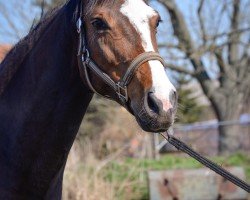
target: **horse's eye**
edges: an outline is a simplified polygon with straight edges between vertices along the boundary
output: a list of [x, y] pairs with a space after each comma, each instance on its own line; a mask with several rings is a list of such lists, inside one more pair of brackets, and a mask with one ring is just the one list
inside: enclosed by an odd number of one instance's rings
[[91, 23], [94, 28], [99, 31], [104, 30], [110, 29], [109, 28], [109, 27], [106, 23], [106, 22], [99, 18], [95, 18]]
[[156, 28], [159, 26], [162, 21], [160, 18], [157, 20]]

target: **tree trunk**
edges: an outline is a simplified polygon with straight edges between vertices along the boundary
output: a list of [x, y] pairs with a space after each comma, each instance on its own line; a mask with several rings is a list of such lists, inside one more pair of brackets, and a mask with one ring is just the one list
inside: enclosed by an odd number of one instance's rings
[[[239, 150], [240, 150], [241, 144], [240, 137], [239, 139], [240, 130], [240, 126], [235, 124], [233, 125], [227, 125], [219, 126], [218, 131], [219, 129], [219, 153], [225, 155], [233, 153]], [[219, 121], [224, 121], [228, 119], [222, 119]]]
[[[225, 97], [224, 100], [219, 103], [217, 101], [216, 105], [212, 104], [215, 111], [215, 113], [219, 122], [231, 121], [232, 122], [238, 120], [239, 120], [241, 112], [242, 112], [243, 99], [241, 98], [240, 94], [236, 95], [233, 95], [233, 91], [229, 96]], [[242, 144], [241, 146], [240, 133], [240, 125], [238, 124], [232, 123], [234, 124], [226, 125], [221, 125], [218, 127], [219, 135], [219, 150], [220, 154], [226, 155], [237, 151], [241, 149]]]

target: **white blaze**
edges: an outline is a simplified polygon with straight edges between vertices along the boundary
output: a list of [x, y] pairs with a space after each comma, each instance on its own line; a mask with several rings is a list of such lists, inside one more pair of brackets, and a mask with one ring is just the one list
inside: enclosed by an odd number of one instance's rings
[[122, 5], [120, 10], [123, 15], [127, 16], [129, 20], [136, 30], [141, 36], [142, 41], [142, 45], [146, 52], [147, 51], [154, 51], [154, 49], [151, 41], [151, 37], [149, 25], [149, 19], [155, 15], [156, 15], [156, 13], [152, 8], [145, 4], [143, 0], [125, 0], [124, 4]]
[[[124, 4], [122, 5], [120, 10], [122, 14], [126, 16], [135, 29], [140, 34], [143, 48], [144, 48], [145, 52], [155, 51], [152, 43], [150, 30], [149, 23], [149, 19], [157, 13], [142, 0], [125, 0]], [[165, 109], [167, 110], [170, 107], [163, 102], [170, 102], [169, 101], [170, 92], [175, 89], [171, 82], [169, 80], [167, 76], [164, 68], [160, 61], [149, 61], [152, 77], [152, 88], [156, 95], [158, 99], [162, 100]]]

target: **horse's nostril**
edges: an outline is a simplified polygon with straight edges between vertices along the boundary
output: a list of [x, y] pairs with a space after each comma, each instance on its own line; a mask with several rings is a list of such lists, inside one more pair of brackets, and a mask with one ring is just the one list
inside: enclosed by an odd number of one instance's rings
[[157, 99], [153, 93], [154, 92], [149, 92], [147, 98], [148, 107], [154, 112], [158, 114], [160, 113], [160, 109], [158, 104], [158, 100]]
[[177, 95], [175, 91], [173, 90], [172, 90], [169, 95], [169, 98], [162, 98], [159, 94], [157, 97], [157, 94], [151, 91], [147, 93], [146, 92], [145, 104], [145, 108], [147, 108], [149, 113], [154, 113], [158, 115], [160, 117], [168, 116], [172, 116], [174, 113], [176, 108], [177, 100]]
[[174, 107], [175, 107], [177, 99], [177, 95], [176, 91], [172, 90], [170, 93], [169, 100], [170, 98], [170, 102], [173, 108]]

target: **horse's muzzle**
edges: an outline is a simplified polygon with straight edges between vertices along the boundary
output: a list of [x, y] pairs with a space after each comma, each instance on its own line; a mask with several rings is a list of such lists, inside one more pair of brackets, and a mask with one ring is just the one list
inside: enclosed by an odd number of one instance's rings
[[144, 101], [141, 108], [139, 113], [135, 116], [142, 129], [148, 132], [162, 132], [168, 130], [168, 129], [174, 122], [176, 112], [177, 108], [177, 95], [175, 91], [171, 91], [170, 94], [169, 98], [165, 99], [159, 99], [154, 92], [150, 91], [145, 94]]

